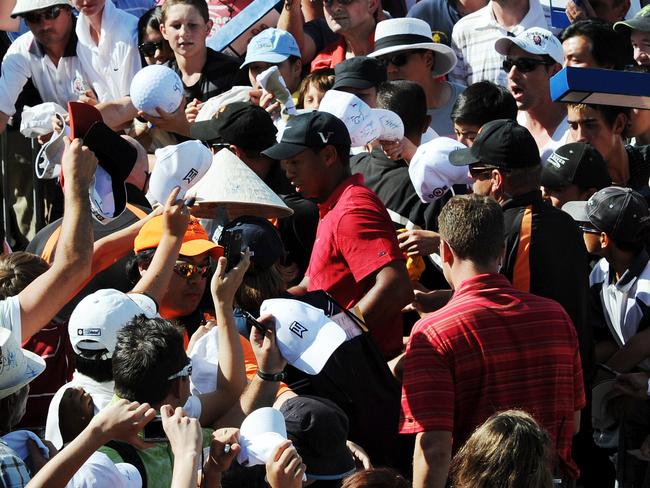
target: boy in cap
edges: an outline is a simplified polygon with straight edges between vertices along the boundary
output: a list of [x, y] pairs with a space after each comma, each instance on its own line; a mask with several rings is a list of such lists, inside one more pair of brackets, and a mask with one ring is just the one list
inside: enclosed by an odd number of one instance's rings
[[560, 208], [569, 201], [581, 201], [587, 199], [597, 191], [609, 186], [611, 182], [605, 162], [600, 153], [588, 143], [570, 143], [560, 147], [553, 152], [542, 169], [541, 182], [545, 198], [549, 199], [554, 207]]
[[346, 92], [354, 94], [366, 103], [372, 108], [377, 108], [377, 92], [379, 85], [387, 80], [386, 68], [376, 59], [364, 56], [359, 56], [345, 60], [335, 66], [335, 81], [332, 89]]
[[614, 30], [620, 32], [629, 32], [631, 42], [633, 49], [633, 57], [637, 64], [641, 66], [646, 66], [650, 65], [650, 30], [650, 6], [646, 4], [632, 19], [619, 21], [614, 24]]

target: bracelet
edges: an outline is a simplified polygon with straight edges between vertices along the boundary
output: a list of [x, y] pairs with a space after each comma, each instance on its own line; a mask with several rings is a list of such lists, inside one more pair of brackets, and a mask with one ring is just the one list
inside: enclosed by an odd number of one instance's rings
[[275, 382], [284, 381], [286, 378], [286, 373], [287, 372], [283, 371], [276, 373], [266, 373], [258, 369], [257, 372], [257, 376], [261, 378], [262, 380], [267, 381], [271, 381]]

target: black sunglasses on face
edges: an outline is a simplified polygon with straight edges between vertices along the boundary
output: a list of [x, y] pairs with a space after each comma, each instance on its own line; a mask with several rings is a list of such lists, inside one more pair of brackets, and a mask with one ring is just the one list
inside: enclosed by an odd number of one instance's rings
[[555, 64], [548, 61], [530, 58], [520, 58], [516, 60], [509, 59], [503, 60], [502, 68], [507, 74], [511, 69], [514, 65], [520, 73], [528, 73], [536, 69], [539, 65], [548, 66]]
[[27, 23], [34, 24], [38, 24], [45, 20], [52, 20], [57, 19], [64, 7], [59, 5], [45, 9], [26, 13], [21, 15]]
[[392, 56], [388, 55], [378, 58], [381, 64], [382, 64], [386, 67], [391, 64], [398, 68], [403, 66], [407, 64], [411, 56], [420, 51], [409, 51], [396, 54]]
[[146, 57], [152, 57], [155, 55], [156, 51], [162, 49], [163, 42], [162, 40], [158, 42], [144, 42], [139, 44], [138, 48], [142, 55]]

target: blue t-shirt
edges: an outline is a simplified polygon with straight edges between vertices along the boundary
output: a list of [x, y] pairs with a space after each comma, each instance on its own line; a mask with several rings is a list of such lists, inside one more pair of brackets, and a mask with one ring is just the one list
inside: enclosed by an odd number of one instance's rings
[[434, 41], [449, 45], [451, 44], [451, 34], [454, 26], [461, 16], [452, 4], [453, 2], [446, 0], [421, 0], [412, 7], [408, 12], [407, 17], [418, 18], [427, 22], [431, 28]]

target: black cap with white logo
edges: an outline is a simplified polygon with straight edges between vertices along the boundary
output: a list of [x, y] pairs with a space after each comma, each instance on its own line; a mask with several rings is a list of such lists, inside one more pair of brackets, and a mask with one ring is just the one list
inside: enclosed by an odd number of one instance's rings
[[351, 146], [351, 141], [349, 133], [343, 121], [326, 112], [315, 111], [294, 116], [289, 120], [282, 135], [281, 142], [261, 153], [273, 159], [280, 160], [290, 159], [307, 149], [318, 149], [328, 145]]
[[588, 143], [577, 142], [563, 145], [555, 150], [548, 159], [543, 169], [541, 177], [541, 185], [547, 188], [564, 188], [573, 184], [585, 189], [592, 188], [599, 190], [611, 185], [611, 179], [607, 170], [606, 162], [598, 151]]

